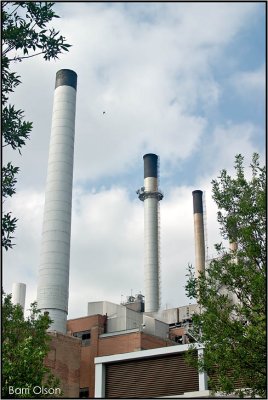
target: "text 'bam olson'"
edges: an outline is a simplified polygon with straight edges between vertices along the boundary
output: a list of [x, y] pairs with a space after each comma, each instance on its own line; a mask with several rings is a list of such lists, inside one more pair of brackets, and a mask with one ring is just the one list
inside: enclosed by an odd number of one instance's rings
[[12, 394], [19, 395], [28, 395], [30, 396], [43, 394], [48, 395], [61, 395], [61, 389], [59, 388], [55, 388], [40, 386], [28, 387], [20, 388], [18, 387], [14, 388], [13, 386], [9, 386], [9, 394], [12, 395]]

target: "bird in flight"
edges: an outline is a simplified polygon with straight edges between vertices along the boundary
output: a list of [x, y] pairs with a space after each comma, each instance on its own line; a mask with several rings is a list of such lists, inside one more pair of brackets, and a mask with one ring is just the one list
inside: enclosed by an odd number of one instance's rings
[[106, 114], [106, 111], [103, 111], [103, 115]]

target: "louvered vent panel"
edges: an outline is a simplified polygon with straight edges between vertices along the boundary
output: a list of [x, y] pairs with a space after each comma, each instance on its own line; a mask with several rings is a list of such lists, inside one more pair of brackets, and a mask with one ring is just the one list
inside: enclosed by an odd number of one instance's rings
[[[214, 385], [218, 385], [219, 384], [218, 373], [217, 375], [217, 370], [213, 371], [215, 372], [212, 372], [208, 375], [210, 380], [211, 380]], [[236, 379], [234, 383], [234, 388], [236, 389], [240, 389], [246, 386], [243, 382], [242, 376], [241, 378]], [[230, 370], [226, 372], [226, 376], [232, 378], [233, 375], [233, 371]], [[208, 385], [208, 389], [211, 389], [212, 387], [213, 386], [209, 383]]]
[[163, 396], [169, 396], [183, 394], [184, 392], [199, 391], [198, 373], [195, 369], [187, 365], [185, 361], [182, 353], [178, 354], [139, 360], [135, 360], [110, 364], [106, 365], [106, 398], [143, 398]]

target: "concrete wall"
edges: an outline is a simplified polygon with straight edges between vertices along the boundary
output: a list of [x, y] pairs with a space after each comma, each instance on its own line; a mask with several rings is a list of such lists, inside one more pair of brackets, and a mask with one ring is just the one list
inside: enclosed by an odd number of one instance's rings
[[116, 305], [116, 309], [115, 313], [108, 313], [107, 317], [107, 332], [112, 332], [125, 330], [127, 329], [126, 314], [126, 308], [123, 306]]
[[103, 315], [107, 314], [109, 316], [116, 313], [118, 305], [114, 303], [107, 301], [98, 301], [96, 302], [89, 302], [88, 305], [88, 316], [90, 316], [98, 314]]
[[190, 304], [186, 306], [179, 307], [179, 322], [183, 322], [183, 320], [186, 320], [191, 318], [194, 313], [199, 313], [200, 311], [200, 309], [198, 305], [196, 304]]
[[143, 323], [144, 327], [143, 328], [143, 332], [152, 335], [156, 336], [160, 338], [164, 339], [168, 338], [169, 334], [169, 325], [165, 323], [147, 315], [143, 315]]
[[138, 328], [142, 325], [142, 314], [138, 312], [132, 310], [122, 305], [115, 304], [107, 301], [102, 301], [100, 302], [94, 302], [88, 303], [88, 316], [95, 315], [96, 313], [104, 315], [108, 314], [107, 315], [107, 332], [114, 332], [121, 331]]
[[179, 308], [175, 308], [163, 310], [159, 310], [158, 312], [152, 313], [147, 313], [145, 314], [155, 318], [168, 324], [172, 324], [178, 322], [179, 320]]
[[130, 329], [137, 328], [139, 329], [143, 322], [143, 314], [140, 313], [129, 309], [125, 307], [126, 311], [126, 329]]

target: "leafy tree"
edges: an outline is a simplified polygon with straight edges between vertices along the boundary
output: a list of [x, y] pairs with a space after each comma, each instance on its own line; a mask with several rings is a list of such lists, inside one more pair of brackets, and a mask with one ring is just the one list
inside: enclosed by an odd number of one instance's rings
[[[247, 395], [253, 397], [258, 396], [266, 398], [266, 172], [265, 167], [260, 167], [258, 154], [254, 153], [252, 160], [251, 169], [252, 175], [248, 181], [244, 173], [243, 158], [240, 154], [236, 156], [235, 165], [236, 176], [232, 178], [224, 169], [218, 179], [212, 181], [213, 197], [218, 207], [218, 220], [223, 238], [237, 244], [233, 250], [227, 250], [222, 244], [214, 245], [219, 255], [209, 265], [199, 278], [195, 278], [191, 266], [189, 270], [188, 281], [186, 287], [188, 297], [197, 299], [201, 312], [193, 316], [193, 323], [192, 334], [198, 342], [204, 345], [204, 354], [197, 363], [200, 370], [204, 370], [208, 372], [210, 389], [230, 393], [236, 390], [240, 397]], [[243, 392], [237, 388], [248, 388]], [[194, 363], [193, 358], [189, 360]]]
[[[59, 388], [59, 380], [53, 376], [49, 368], [44, 365], [44, 360], [49, 350], [50, 337], [46, 332], [52, 321], [47, 314], [42, 314], [37, 308], [36, 303], [31, 304], [30, 316], [24, 320], [23, 311], [20, 305], [13, 305], [11, 301], [11, 295], [7, 295], [3, 294], [2, 299], [2, 398], [27, 398], [50, 397], [43, 394], [38, 395], [33, 392], [34, 387]], [[10, 388], [27, 388], [24, 393], [17, 394], [10, 392]], [[29, 394], [26, 393], [29, 388]]]
[[[11, 71], [12, 65], [25, 59], [40, 55], [46, 60], [56, 59], [61, 52], [67, 51], [70, 46], [63, 37], [53, 28], [48, 28], [48, 24], [55, 18], [59, 18], [52, 9], [55, 3], [49, 2], [22, 2], [1, 2], [2, 14], [2, 125], [3, 147], [10, 146], [14, 150], [18, 150], [21, 155], [21, 149], [25, 144], [32, 129], [32, 123], [24, 120], [24, 114], [23, 110], [17, 110], [13, 105], [9, 104], [9, 96], [21, 82], [17, 73]], [[2, 177], [2, 187], [3, 199], [10, 197], [15, 193], [16, 178], [19, 168], [12, 165], [9, 161], [3, 168]], [[12, 241], [17, 222], [17, 218], [13, 217], [10, 211], [3, 215], [2, 234], [2, 246], [7, 250], [15, 244]]]

